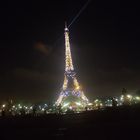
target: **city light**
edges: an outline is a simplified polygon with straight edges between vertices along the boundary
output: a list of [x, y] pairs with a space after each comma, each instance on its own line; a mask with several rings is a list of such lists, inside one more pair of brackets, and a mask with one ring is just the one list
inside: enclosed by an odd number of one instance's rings
[[97, 99], [93, 102], [98, 102], [100, 100]]
[[[76, 113], [81, 113], [79, 112], [86, 110], [84, 111], [88, 111], [95, 110], [104, 109], [107, 107], [114, 108], [112, 107], [117, 107], [125, 105], [129, 106], [137, 104], [140, 104], [140, 96], [128, 94], [124, 95], [123, 95], [116, 97], [108, 98], [105, 100], [99, 99], [95, 99], [92, 103], [88, 103], [85, 109], [83, 106], [83, 103], [79, 100], [72, 102], [70, 100], [66, 102], [63, 102], [62, 107], [61, 105], [62, 112], [60, 113], [67, 114], [67, 111], [70, 110], [74, 111]], [[59, 109], [59, 107], [52, 105], [52, 108], [48, 108], [48, 106], [45, 102], [45, 104], [31, 105], [23, 104], [23, 102], [21, 106], [21, 104], [11, 104], [11, 105], [7, 103], [1, 105], [0, 110], [0, 114], [2, 111], [6, 112], [10, 112], [6, 114], [10, 114], [14, 116], [18, 115], [22, 115], [35, 114], [39, 114], [37, 115], [52, 113], [56, 112], [58, 113], [57, 109]], [[116, 103], [114, 106], [113, 101], [117, 102]], [[76, 99], [72, 98], [72, 101]], [[58, 108], [55, 108], [56, 107]]]
[[92, 104], [92, 103], [88, 103], [89, 106], [94, 104]]
[[140, 97], [136, 96], [136, 100], [140, 100]]
[[81, 106], [81, 103], [77, 102], [76, 101], [76, 105]]
[[132, 99], [132, 95], [128, 95], [126, 96], [130, 99]]
[[32, 105], [30, 108], [31, 109], [33, 109]]
[[4, 108], [7, 106], [4, 104], [1, 106]]
[[64, 103], [63, 107], [65, 107], [69, 105], [69, 103]]
[[15, 108], [15, 105], [11, 106], [14, 108]]

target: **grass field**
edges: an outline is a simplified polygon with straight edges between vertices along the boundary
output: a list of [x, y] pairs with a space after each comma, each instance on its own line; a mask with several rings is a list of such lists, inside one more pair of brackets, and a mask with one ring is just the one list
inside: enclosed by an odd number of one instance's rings
[[115, 108], [108, 108], [104, 110], [96, 111], [85, 112], [77, 114], [68, 114], [64, 115], [50, 114], [44, 116], [32, 117], [33, 116], [6, 117], [0, 118], [0, 140], [7, 139], [18, 139], [18, 140], [22, 139], [26, 140], [27, 139], [39, 139], [37, 140], [44, 139], [78, 139], [76, 140], [82, 139], [86, 139], [84, 140], [91, 139], [100, 139], [104, 140], [115, 139], [119, 140], [121, 139], [125, 140], [130, 139], [134, 140], [136, 139], [140, 139], [140, 106], [138, 105], [134, 105], [136, 106], [131, 106]]

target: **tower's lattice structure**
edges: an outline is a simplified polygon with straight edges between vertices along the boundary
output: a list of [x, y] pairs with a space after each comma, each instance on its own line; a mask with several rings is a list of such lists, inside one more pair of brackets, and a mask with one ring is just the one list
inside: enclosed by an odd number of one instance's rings
[[64, 80], [62, 88], [59, 96], [56, 102], [56, 105], [61, 105], [66, 98], [71, 95], [74, 96], [78, 97], [82, 103], [86, 105], [88, 103], [88, 99], [87, 98], [84, 94], [77, 80], [75, 70], [74, 72], [74, 68], [72, 60], [70, 45], [69, 38], [69, 30], [67, 26], [65, 25], [64, 33], [65, 37], [65, 67]]

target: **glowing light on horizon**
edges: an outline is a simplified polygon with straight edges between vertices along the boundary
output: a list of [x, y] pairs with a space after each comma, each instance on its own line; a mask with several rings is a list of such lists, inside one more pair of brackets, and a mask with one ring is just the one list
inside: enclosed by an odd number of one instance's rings
[[140, 97], [138, 96], [135, 97], [137, 98], [135, 99], [140, 100]]
[[81, 106], [81, 103], [80, 102], [76, 102], [76, 105]]
[[92, 103], [88, 103], [88, 105], [94, 105]]
[[128, 93], [127, 98], [132, 99], [132, 95], [129, 95]]
[[63, 107], [65, 107], [69, 105], [69, 103], [64, 103]]
[[4, 108], [7, 106], [4, 104], [1, 106]]

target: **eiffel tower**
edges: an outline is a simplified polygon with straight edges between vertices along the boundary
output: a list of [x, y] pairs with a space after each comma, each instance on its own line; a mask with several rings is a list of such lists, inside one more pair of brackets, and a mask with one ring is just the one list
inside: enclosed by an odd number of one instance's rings
[[70, 98], [72, 99], [71, 102], [74, 102], [74, 99], [75, 97], [81, 102], [79, 103], [85, 107], [88, 103], [88, 100], [81, 88], [77, 80], [75, 70], [74, 72], [74, 68], [72, 60], [70, 45], [69, 38], [69, 30], [66, 24], [65, 25], [64, 33], [65, 37], [65, 67], [64, 80], [62, 88], [59, 96], [56, 102], [56, 106], [63, 105], [65, 101], [66, 100], [71, 97], [73, 96], [74, 98]]

